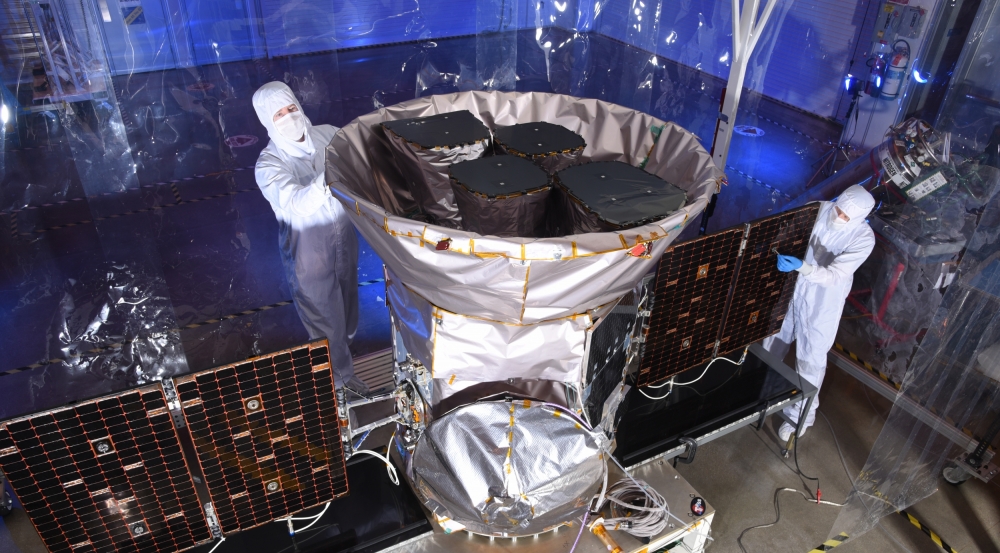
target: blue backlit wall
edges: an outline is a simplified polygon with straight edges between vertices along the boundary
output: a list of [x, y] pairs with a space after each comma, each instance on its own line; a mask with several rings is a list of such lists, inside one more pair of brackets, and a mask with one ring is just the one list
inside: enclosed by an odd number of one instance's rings
[[[771, 97], [823, 116], [834, 116], [841, 99], [839, 84], [847, 72], [849, 61], [856, 57], [854, 71], [862, 71], [874, 12], [880, 5], [879, 0], [779, 0], [779, 4], [751, 61], [746, 86]], [[636, 9], [641, 10], [647, 0], [609, 0], [600, 4], [594, 17], [594, 31], [639, 47], [721, 79], [727, 79], [732, 61], [731, 44], [732, 14], [730, 0], [662, 0], [654, 44], [650, 48], [647, 33], [637, 33], [635, 27], [643, 22], [637, 20]], [[867, 15], [869, 27], [863, 27]]]
[[[116, 75], [192, 66], [202, 66], [263, 57], [272, 57], [511, 30], [552, 27], [582, 32], [597, 32], [694, 69], [692, 82], [704, 77], [727, 78], [731, 62], [731, 0], [84, 0], [99, 14], [98, 4], [108, 4], [105, 17], [99, 17], [112, 69]], [[748, 71], [747, 86], [766, 95], [823, 116], [834, 116], [841, 101], [840, 87], [849, 59], [857, 59], [855, 70], [863, 71], [868, 34], [862, 29], [866, 14], [879, 8], [879, 0], [781, 0]], [[0, 10], [0, 28], [12, 28], [14, 23], [9, 1], [5, 10]], [[130, 20], [125, 16], [138, 6], [144, 15]], [[644, 63], [640, 56], [627, 62]]]

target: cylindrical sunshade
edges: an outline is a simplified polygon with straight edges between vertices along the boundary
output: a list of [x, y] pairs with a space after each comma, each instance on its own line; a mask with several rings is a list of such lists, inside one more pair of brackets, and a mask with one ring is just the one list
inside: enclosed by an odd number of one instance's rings
[[[327, 149], [327, 178], [334, 196], [343, 202], [352, 221], [388, 267], [408, 288], [434, 305], [451, 312], [505, 323], [528, 324], [574, 316], [612, 302], [629, 292], [644, 275], [653, 269], [665, 249], [703, 209], [725, 178], [693, 133], [635, 110], [597, 100], [537, 92], [519, 93], [473, 91], [420, 98], [371, 112], [344, 126]], [[406, 217], [415, 207], [404, 177], [398, 172], [380, 124], [395, 120], [468, 110], [491, 127], [547, 120], [580, 134], [588, 142], [582, 160], [618, 160], [635, 166], [645, 161], [645, 170], [684, 189], [691, 200], [672, 215], [642, 226], [624, 230], [544, 238], [491, 236], [415, 221]]]

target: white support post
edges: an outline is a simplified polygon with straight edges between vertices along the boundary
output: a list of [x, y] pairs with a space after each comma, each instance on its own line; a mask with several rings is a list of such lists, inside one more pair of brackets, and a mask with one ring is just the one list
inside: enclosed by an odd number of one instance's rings
[[[733, 24], [733, 57], [730, 73], [714, 140], [714, 151], [713, 158], [716, 164], [721, 170], [725, 170], [737, 110], [742, 93], [742, 87], [750, 58], [766, 24], [779, 0], [745, 0], [741, 11], [740, 0], [732, 0]], [[758, 21], [757, 16], [761, 1], [767, 3]]]

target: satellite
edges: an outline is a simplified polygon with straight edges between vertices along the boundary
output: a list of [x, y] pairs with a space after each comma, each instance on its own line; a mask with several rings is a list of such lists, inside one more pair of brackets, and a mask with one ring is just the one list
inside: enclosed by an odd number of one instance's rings
[[[396, 425], [389, 453], [441, 527], [495, 537], [529, 536], [556, 529], [581, 517], [602, 485], [629, 376], [638, 373], [639, 385], [655, 382], [777, 330], [796, 277], [773, 271], [774, 252], [803, 255], [816, 207], [804, 208], [682, 244], [671, 244], [689, 222], [696, 219], [725, 178], [693, 133], [622, 106], [552, 94], [475, 91], [418, 99], [364, 115], [337, 132], [327, 157], [327, 181], [357, 228], [384, 261], [395, 357], [393, 389], [349, 403], [334, 387], [326, 343], [318, 342], [0, 425], [0, 464], [52, 551], [125, 548], [179, 550], [297, 513], [348, 493], [344, 461], [353, 454], [354, 437], [378, 425]], [[538, 182], [517, 182], [526, 198], [546, 187], [554, 168], [568, 158], [581, 163], [557, 172], [550, 195], [572, 195], [588, 225], [573, 225], [576, 235], [524, 236], [522, 228], [476, 232], [466, 226], [454, 184], [483, 192], [508, 181], [477, 183], [461, 169], [502, 159], [522, 166]], [[562, 127], [584, 141], [536, 155], [503, 133], [542, 132], [543, 122]], [[357, 428], [352, 409], [386, 401], [393, 415]], [[645, 208], [634, 217], [619, 215], [623, 200]], [[54, 510], [72, 492], [83, 508]], [[63, 423], [82, 427], [83, 437], [63, 433]], [[485, 193], [481, 210], [505, 195]], [[494, 142], [509, 155], [485, 156]], [[617, 184], [604, 191], [596, 183], [603, 176]], [[658, 268], [655, 292], [647, 274]]]
[[[390, 451], [418, 497], [447, 531], [463, 530], [498, 538], [532, 535], [558, 528], [582, 515], [599, 485], [619, 408], [628, 390], [624, 377], [635, 370], [641, 333], [649, 307], [647, 275], [684, 226], [699, 214], [724, 178], [693, 133], [622, 106], [554, 94], [477, 92], [452, 93], [445, 98], [420, 98], [363, 116], [342, 128], [329, 147], [327, 178], [333, 194], [386, 265], [387, 302], [394, 331], [396, 389], [377, 399], [394, 401], [397, 427]], [[427, 156], [455, 152], [452, 197], [440, 196], [440, 205], [426, 207], [417, 186], [432, 167], [401, 163], [397, 146], [387, 149], [378, 129], [392, 129], [416, 118], [439, 120], [466, 111], [492, 131], [491, 148], [476, 159], [461, 156], [475, 148], [471, 141], [439, 148], [442, 136], [424, 142]], [[472, 169], [531, 160], [541, 171], [522, 163], [526, 174], [511, 184], [506, 175]], [[435, 223], [414, 216], [407, 197], [427, 213], [461, 211], [459, 218]], [[572, 209], [573, 223], [540, 230], [536, 215], [544, 209], [548, 221]], [[516, 222], [516, 229], [485, 226], [477, 217], [492, 225]], [[463, 205], [463, 192], [477, 200]], [[363, 430], [347, 427], [347, 437]], [[388, 151], [397, 164], [384, 162]]]

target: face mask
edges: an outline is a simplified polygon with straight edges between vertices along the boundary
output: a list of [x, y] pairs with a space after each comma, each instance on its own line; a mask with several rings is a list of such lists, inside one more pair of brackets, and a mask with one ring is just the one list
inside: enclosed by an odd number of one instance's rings
[[840, 230], [844, 229], [847, 225], [849, 221], [845, 221], [839, 217], [837, 212], [835, 209], [830, 212], [831, 223], [833, 230]]
[[297, 141], [303, 138], [305, 131], [305, 126], [304, 119], [301, 112], [300, 111], [290, 112], [274, 122], [275, 129], [284, 137], [290, 140]]

